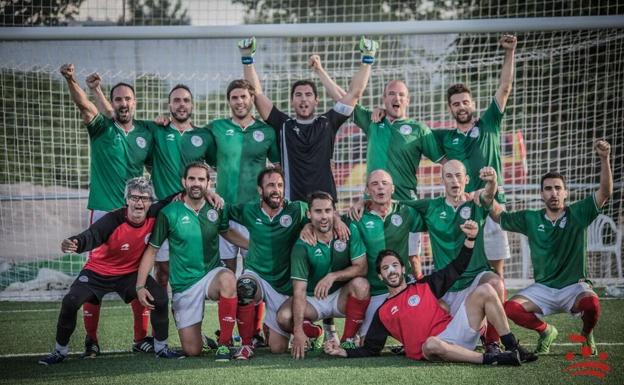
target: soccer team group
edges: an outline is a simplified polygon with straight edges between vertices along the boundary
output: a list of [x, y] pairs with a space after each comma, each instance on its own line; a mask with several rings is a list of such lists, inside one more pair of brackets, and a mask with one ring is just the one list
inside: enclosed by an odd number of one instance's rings
[[[63, 299], [57, 325], [55, 351], [38, 361], [46, 366], [64, 361], [81, 306], [86, 329], [85, 356], [94, 358], [100, 351], [97, 335], [101, 299], [112, 291], [132, 306], [134, 317], [134, 352], [153, 352], [157, 357], [174, 359], [200, 355], [207, 347], [215, 350], [216, 361], [249, 360], [259, 346], [267, 346], [273, 354], [291, 351], [293, 358], [302, 359], [309, 349], [323, 349], [327, 355], [352, 358], [378, 355], [391, 335], [403, 346], [397, 349], [411, 359], [513, 365], [533, 361], [547, 352], [559, 332], [541, 318], [554, 313], [581, 314], [585, 349], [597, 353], [592, 331], [600, 317], [600, 303], [586, 275], [586, 231], [612, 193], [609, 143], [599, 139], [593, 146], [600, 160], [599, 190], [568, 206], [564, 175], [552, 171], [541, 177], [542, 210], [505, 211], [500, 148], [501, 124], [513, 83], [516, 36], [504, 35], [499, 43], [505, 52], [498, 89], [487, 109], [479, 115], [469, 88], [459, 83], [447, 90], [448, 109], [456, 122], [455, 130], [433, 130], [406, 115], [410, 97], [406, 83], [395, 79], [384, 85], [381, 108], [370, 110], [357, 103], [369, 80], [378, 42], [364, 38], [360, 39], [361, 63], [346, 92], [325, 71], [318, 56], [312, 55], [308, 63], [336, 104], [329, 111], [317, 115], [318, 95], [314, 82], [300, 79], [289, 90], [294, 118], [280, 111], [264, 93], [254, 66], [255, 38], [239, 41], [244, 78], [230, 82], [226, 94], [232, 115], [200, 127], [192, 125], [193, 96], [188, 86], [177, 84], [169, 93], [170, 116], [150, 121], [134, 119], [136, 101], [133, 86], [122, 82], [112, 86], [109, 99], [102, 93], [99, 74], [88, 75], [86, 82], [94, 98], [92, 102], [77, 81], [73, 64], [60, 67], [90, 137], [91, 162], [89, 204], [93, 223], [84, 232], [61, 241], [62, 252], [90, 253], [86, 264]], [[365, 195], [344, 217], [336, 213], [337, 192], [330, 165], [337, 131], [351, 116], [367, 137], [367, 174]], [[504, 262], [510, 255], [506, 230], [527, 235], [536, 282], [507, 300], [504, 281]], [[422, 155], [442, 165], [441, 182], [445, 195], [431, 199], [417, 199], [416, 175]], [[217, 342], [204, 335], [201, 329], [206, 298], [217, 302], [219, 327]], [[529, 352], [511, 333], [508, 319], [539, 334], [536, 352]], [[428, 231], [435, 270], [431, 275], [422, 275], [419, 233]], [[172, 293], [171, 309], [182, 346], [181, 352], [168, 348], [169, 302], [168, 285]], [[333, 318], [345, 318], [343, 334], [338, 339]], [[216, 170], [216, 192], [210, 188], [211, 166]], [[235, 276], [238, 255], [243, 255], [242, 275]], [[233, 331], [236, 325], [242, 346], [233, 347]], [[146, 167], [152, 179], [142, 176]]]

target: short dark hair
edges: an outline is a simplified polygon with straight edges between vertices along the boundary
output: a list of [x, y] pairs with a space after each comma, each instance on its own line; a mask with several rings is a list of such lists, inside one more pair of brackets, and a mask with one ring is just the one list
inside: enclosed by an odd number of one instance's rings
[[211, 169], [209, 165], [204, 162], [198, 161], [194, 161], [196, 162], [192, 162], [187, 165], [186, 166], [184, 172], [184, 178], [188, 177], [188, 173], [191, 168], [201, 168], [205, 170], [206, 171], [206, 175], [209, 179]]
[[450, 105], [451, 97], [456, 94], [467, 93], [471, 96], [472, 96], [472, 94], [470, 90], [466, 85], [462, 83], [457, 83], [459, 84], [454, 84], [450, 86], [447, 90], [447, 101]]
[[291, 88], [290, 97], [292, 99], [296, 88], [300, 86], [310, 86], [316, 99], [317, 97], [318, 99], [318, 94], [317, 89], [315, 83], [310, 80], [299, 80], [295, 82], [294, 82]]
[[229, 101], [230, 96], [231, 92], [235, 89], [244, 89], [248, 90], [248, 91], [251, 96], [255, 96], [256, 92], [255, 88], [248, 80], [242, 79], [236, 79], [229, 83], [226, 93], [227, 100]]
[[171, 97], [172, 93], [178, 89], [183, 89], [187, 91], [191, 96], [191, 100], [193, 100], [193, 95], [189, 87], [183, 84], [177, 84], [171, 89], [168, 96], [168, 100], [171, 101]]
[[115, 89], [122, 86], [130, 88], [132, 92], [133, 96], [135, 96], [136, 98], [134, 87], [131, 85], [127, 83], [123, 82], [119, 82], [114, 85], [113, 86], [110, 91], [110, 99], [112, 102], [113, 98], [113, 94]]
[[541, 177], [540, 185], [540, 189], [543, 190], [544, 186], [544, 181], [547, 179], [560, 179], [563, 183], [565, 189], [566, 187], [566, 181], [564, 176], [558, 172], [548, 172]]
[[264, 178], [266, 175], [270, 175], [275, 173], [279, 174], [282, 178], [283, 181], [285, 181], [285, 176], [283, 170], [278, 166], [268, 166], [263, 169], [258, 175], [257, 180], [257, 185], [258, 187], [262, 187], [262, 182]]
[[377, 257], [375, 265], [376, 265], [376, 270], [377, 274], [381, 274], [381, 264], [383, 259], [388, 256], [393, 256], [398, 259], [399, 263], [403, 268], [405, 266], [403, 261], [399, 255], [399, 254], [394, 251], [390, 249], [385, 249], [380, 251]]
[[327, 200], [331, 201], [332, 206], [335, 210], [335, 202], [332, 196], [328, 193], [323, 191], [317, 191], [319, 190], [312, 192], [307, 195], [307, 202], [310, 209], [314, 200]]

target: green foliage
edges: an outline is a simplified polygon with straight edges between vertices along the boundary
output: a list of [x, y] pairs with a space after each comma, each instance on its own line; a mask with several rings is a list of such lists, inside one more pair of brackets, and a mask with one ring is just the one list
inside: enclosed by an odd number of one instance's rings
[[66, 25], [78, 15], [80, 7], [85, 0], [33, 0], [29, 1], [17, 0], [9, 0], [0, 2], [0, 13], [1, 25], [6, 26], [53, 26]]
[[181, 0], [176, 0], [174, 4], [171, 0], [129, 0], [128, 5], [130, 12], [129, 18], [125, 20], [123, 16], [119, 19], [118, 24], [123, 25], [190, 25], [190, 19], [187, 9], [183, 8]]

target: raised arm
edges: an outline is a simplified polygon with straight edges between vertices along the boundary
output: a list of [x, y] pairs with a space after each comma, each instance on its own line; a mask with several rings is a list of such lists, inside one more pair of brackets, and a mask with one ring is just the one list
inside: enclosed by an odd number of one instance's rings
[[517, 40], [516, 36], [506, 34], [501, 38], [500, 43], [501, 47], [505, 50], [505, 54], [501, 73], [499, 86], [495, 94], [496, 101], [502, 112], [505, 109], [509, 96], [512, 90], [513, 79], [515, 74], [515, 49], [517, 44]]
[[613, 193], [613, 185], [612, 174], [610, 164], [610, 152], [611, 148], [609, 143], [603, 140], [600, 140], [595, 143], [594, 147], [600, 159], [601, 166], [600, 179], [600, 186], [595, 195], [596, 205], [600, 208], [603, 206]]
[[487, 183], [486, 184], [482, 195], [481, 193], [481, 198], [483, 202], [486, 206], [490, 206], [493, 201], [497, 191], [497, 175], [495, 169], [492, 167], [483, 167], [480, 171], [480, 179]]
[[311, 55], [308, 61], [309, 65], [312, 69], [318, 76], [325, 89], [334, 102], [337, 102], [345, 96], [348, 93], [338, 85], [329, 75], [322, 66], [320, 56], [318, 55]]
[[101, 82], [102, 78], [98, 73], [94, 73], [89, 75], [86, 79], [86, 83], [94, 97], [96, 107], [100, 113], [109, 118], [112, 119], [114, 115], [114, 110], [112, 106], [104, 94], [101, 88]]
[[368, 83], [371, 72], [371, 66], [374, 61], [376, 52], [380, 45], [376, 41], [362, 37], [359, 44], [359, 48], [362, 55], [361, 64], [359, 70], [353, 77], [348, 92], [339, 101], [344, 104], [351, 106], [355, 106], [355, 105], [361, 97]]
[[244, 71], [244, 78], [252, 84], [255, 90], [255, 106], [262, 119], [265, 120], [268, 118], [270, 113], [273, 108], [273, 102], [265, 95], [263, 93], [260, 81], [255, 68], [253, 56], [255, 54], [256, 46], [256, 42], [255, 37], [251, 37], [251, 38], [240, 40], [238, 44]]
[[75, 77], [75, 68], [73, 64], [69, 63], [61, 66], [60, 72], [67, 82], [71, 97], [73, 101], [80, 111], [84, 123], [87, 123], [91, 122], [98, 112], [96, 107], [88, 98], [86, 94], [77, 81]]

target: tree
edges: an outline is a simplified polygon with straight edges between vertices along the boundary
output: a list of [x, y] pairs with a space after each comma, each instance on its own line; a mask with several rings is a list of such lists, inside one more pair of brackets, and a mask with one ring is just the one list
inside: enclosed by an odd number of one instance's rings
[[79, 12], [79, 8], [85, 0], [33, 0], [29, 1], [15, 0], [3, 1], [0, 10], [0, 15], [3, 26], [41, 26], [39, 25], [52, 26], [67, 25]]
[[174, 6], [170, 0], [129, 0], [128, 5], [130, 12], [130, 16], [126, 19], [124, 9], [124, 15], [119, 19], [118, 24], [123, 25], [190, 25], [190, 18], [188, 15], [188, 10], [183, 8], [180, 0], [175, 1]]

